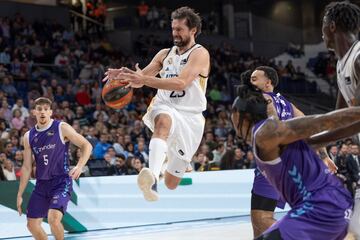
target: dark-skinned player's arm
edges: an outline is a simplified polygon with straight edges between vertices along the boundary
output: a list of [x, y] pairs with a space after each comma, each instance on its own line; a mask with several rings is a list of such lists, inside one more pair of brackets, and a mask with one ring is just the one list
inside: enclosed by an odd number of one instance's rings
[[326, 131], [331, 131], [351, 125], [359, 121], [360, 119], [360, 107], [354, 107], [339, 110], [320, 115], [313, 115], [296, 118], [284, 121], [280, 121], [275, 119], [268, 119], [258, 131], [256, 135], [256, 145], [259, 150], [259, 157], [265, 161], [270, 161], [277, 158], [279, 156], [281, 147], [301, 139], [307, 139], [316, 134]]
[[320, 147], [325, 146], [332, 142], [350, 137], [359, 132], [360, 132], [360, 120], [348, 126], [347, 126], [331, 131], [326, 131], [316, 135], [312, 136], [306, 140], [307, 143], [314, 147]]

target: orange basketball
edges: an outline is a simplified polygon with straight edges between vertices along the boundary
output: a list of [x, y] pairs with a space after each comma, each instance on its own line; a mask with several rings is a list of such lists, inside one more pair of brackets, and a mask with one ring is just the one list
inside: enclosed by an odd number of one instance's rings
[[119, 80], [108, 80], [102, 90], [102, 97], [106, 105], [114, 109], [121, 109], [127, 105], [131, 100], [133, 95], [133, 89], [129, 87], [130, 88], [125, 88], [126, 84], [121, 83]]

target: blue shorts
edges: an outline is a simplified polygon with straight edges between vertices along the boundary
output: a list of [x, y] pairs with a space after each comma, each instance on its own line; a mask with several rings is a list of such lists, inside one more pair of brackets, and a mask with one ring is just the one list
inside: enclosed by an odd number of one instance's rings
[[72, 180], [69, 176], [65, 175], [54, 178], [50, 180], [38, 180], [36, 183], [35, 188], [30, 198], [27, 210], [27, 218], [47, 218], [49, 208], [50, 209], [56, 209], [60, 210], [63, 214], [66, 212], [67, 206], [71, 196], [72, 188]]

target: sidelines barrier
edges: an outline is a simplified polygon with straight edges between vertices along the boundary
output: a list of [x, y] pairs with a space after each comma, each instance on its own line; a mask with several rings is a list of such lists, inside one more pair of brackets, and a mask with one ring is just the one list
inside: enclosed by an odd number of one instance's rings
[[[124, 227], [166, 223], [218, 218], [246, 215], [250, 214], [250, 200], [253, 177], [253, 170], [230, 170], [226, 171], [200, 172], [189, 173], [184, 176], [191, 179], [192, 184], [179, 186], [175, 191], [168, 190], [162, 181], [158, 187], [160, 198], [159, 202], [146, 202], [136, 185], [136, 176], [93, 177], [87, 178], [81, 178], [79, 182], [74, 183], [74, 195], [68, 207], [68, 213], [64, 219], [65, 228], [69, 231], [82, 231], [100, 229]], [[0, 238], [30, 235], [26, 228], [26, 216], [19, 217], [15, 210], [18, 182], [0, 182]], [[45, 230], [50, 233], [48, 224], [44, 223]], [[33, 181], [32, 182], [27, 194], [31, 192]], [[24, 196], [24, 202], [27, 202], [28, 196]]]

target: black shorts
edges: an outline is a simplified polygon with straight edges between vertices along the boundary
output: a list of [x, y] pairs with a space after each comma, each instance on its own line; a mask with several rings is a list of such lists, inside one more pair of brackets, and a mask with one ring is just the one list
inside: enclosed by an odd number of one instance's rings
[[261, 196], [254, 193], [252, 193], [251, 200], [251, 210], [259, 210], [275, 212], [274, 211], [277, 205], [278, 201], [273, 199]]

